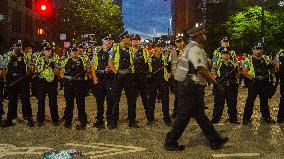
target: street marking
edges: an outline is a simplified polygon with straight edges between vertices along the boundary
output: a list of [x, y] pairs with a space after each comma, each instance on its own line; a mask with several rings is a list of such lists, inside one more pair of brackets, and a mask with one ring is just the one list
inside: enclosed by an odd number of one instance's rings
[[[82, 152], [83, 156], [87, 156], [92, 159], [100, 158], [103, 157], [119, 155], [124, 154], [138, 152], [147, 150], [146, 149], [146, 148], [130, 146], [119, 145], [109, 144], [100, 143], [86, 144], [66, 143], [65, 145], [69, 147], [78, 147]], [[10, 144], [0, 144], [0, 158], [6, 158], [6, 156], [24, 155], [25, 156], [29, 155], [38, 156], [42, 156], [45, 152], [49, 151], [54, 150], [54, 148], [46, 147], [18, 147], [14, 145]], [[89, 149], [87, 150], [84, 149]]]
[[16, 147], [15, 145], [7, 144], [0, 144], [0, 158], [3, 158], [7, 156], [22, 155], [41, 155], [45, 152], [49, 150], [51, 150], [54, 148], [44, 147]]
[[[90, 151], [86, 153], [84, 153], [82, 154], [88, 156], [92, 159], [104, 157], [111, 156], [119, 155], [124, 154], [137, 152], [144, 151], [147, 149], [145, 148], [137, 147], [120, 145], [108, 144], [101, 143], [87, 144], [82, 144], [68, 143], [65, 145], [69, 146], [82, 147], [87, 148], [91, 148], [95, 150], [96, 151]], [[98, 150], [99, 148], [99, 152]]]
[[218, 158], [233, 157], [251, 157], [260, 156], [260, 153], [236, 153], [234, 154], [212, 154], [212, 157], [214, 158]]

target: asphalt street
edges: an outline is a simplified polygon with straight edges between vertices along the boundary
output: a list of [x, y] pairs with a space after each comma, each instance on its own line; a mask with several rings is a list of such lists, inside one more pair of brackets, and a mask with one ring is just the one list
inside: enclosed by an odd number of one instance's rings
[[[89, 122], [87, 129], [82, 131], [70, 130], [62, 126], [54, 127], [50, 120], [48, 104], [46, 102], [46, 113], [47, 123], [42, 127], [27, 128], [25, 121], [21, 120], [21, 107], [19, 103], [19, 119], [15, 120], [16, 126], [7, 128], [0, 128], [0, 158], [7, 159], [35, 159], [42, 158], [42, 154], [47, 151], [53, 150], [80, 149], [84, 156], [81, 158], [132, 159], [152, 159], [156, 158], [171, 159], [203, 159], [222, 158], [237, 159], [241, 158], [248, 159], [284, 159], [284, 137], [283, 139], [284, 124], [270, 124], [262, 123], [259, 107], [259, 99], [257, 98], [255, 104], [252, 124], [246, 126], [231, 124], [227, 121], [228, 117], [225, 108], [221, 124], [215, 125], [216, 129], [224, 136], [228, 136], [230, 140], [221, 150], [214, 151], [210, 149], [207, 141], [193, 118], [189, 125], [181, 138], [179, 142], [186, 145], [186, 149], [181, 152], [166, 152], [162, 147], [166, 133], [171, 129], [164, 125], [162, 118], [161, 104], [157, 102], [155, 113], [156, 120], [153, 126], [147, 126], [141, 99], [139, 98], [137, 104], [137, 119], [141, 128], [135, 129], [128, 127], [127, 116], [127, 108], [125, 96], [122, 96], [120, 108], [120, 120], [118, 129], [113, 130], [92, 128], [92, 124], [96, 113], [96, 102], [93, 96], [86, 97], [86, 106]], [[241, 121], [247, 93], [247, 89], [239, 86], [238, 111], [239, 120]], [[205, 99], [207, 107], [206, 113], [211, 119], [213, 104], [212, 87], [207, 87]], [[278, 111], [279, 97], [279, 89], [275, 96], [269, 102], [272, 117], [276, 120], [276, 116]], [[61, 90], [58, 96], [58, 102], [61, 117], [63, 113], [65, 101]], [[33, 116], [36, 116], [37, 108], [36, 98], [32, 97]], [[171, 94], [170, 99], [171, 113], [173, 108], [173, 94]], [[4, 101], [5, 112], [7, 112], [7, 101]], [[75, 118], [74, 125], [77, 121], [77, 112], [75, 108]]]

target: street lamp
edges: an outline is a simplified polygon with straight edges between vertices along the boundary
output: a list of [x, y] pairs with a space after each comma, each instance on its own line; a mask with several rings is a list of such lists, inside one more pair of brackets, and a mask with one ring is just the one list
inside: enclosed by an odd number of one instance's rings
[[171, 37], [172, 34], [172, 18], [170, 18], [169, 21], [170, 34]]

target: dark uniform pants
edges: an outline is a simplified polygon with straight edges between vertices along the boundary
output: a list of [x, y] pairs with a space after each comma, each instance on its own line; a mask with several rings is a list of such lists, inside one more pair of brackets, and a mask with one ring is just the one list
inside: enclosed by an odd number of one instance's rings
[[176, 116], [176, 112], [178, 104], [178, 92], [177, 88], [178, 80], [177, 82], [174, 78], [173, 81], [173, 85], [174, 95], [175, 99], [174, 100], [174, 104], [173, 115], [171, 116], [175, 117]]
[[124, 89], [126, 95], [128, 108], [128, 115], [129, 123], [134, 122], [135, 122], [136, 118], [136, 99], [135, 84], [133, 78], [131, 74], [127, 74], [120, 78], [119, 79], [117, 78], [114, 79], [112, 96], [113, 98], [114, 103], [112, 111], [112, 119], [111, 124], [117, 124], [117, 123], [119, 119], [119, 106], [121, 94], [123, 89]]
[[113, 86], [113, 81], [110, 79], [109, 79], [102, 77], [100, 78], [99, 76], [99, 82], [96, 86], [95, 84], [94, 91], [95, 95], [97, 104], [97, 114], [96, 119], [99, 120], [103, 120], [104, 118], [104, 102], [106, 98], [107, 105], [106, 118], [109, 123], [111, 119], [111, 113], [113, 105], [113, 100], [111, 95]]
[[38, 122], [43, 123], [45, 120], [45, 100], [46, 94], [48, 95], [49, 99], [50, 115], [51, 113], [52, 122], [55, 123], [59, 121], [58, 109], [57, 100], [57, 94], [58, 96], [57, 88], [58, 86], [57, 81], [49, 82], [48, 82], [44, 79], [39, 79], [37, 87], [38, 108], [37, 119]]
[[194, 84], [190, 84], [186, 86], [180, 83], [178, 83], [178, 91], [179, 95], [178, 98], [179, 102], [178, 104], [176, 118], [175, 118], [173, 126], [171, 130], [167, 135], [165, 142], [166, 145], [176, 144], [179, 139], [187, 126], [191, 117], [195, 118], [202, 131], [211, 144], [212, 143], [216, 142], [215, 143], [221, 140], [221, 138], [213, 126], [208, 118], [205, 114], [204, 109], [204, 86], [202, 86]]
[[237, 83], [233, 83], [235, 84], [228, 86], [224, 86], [225, 92], [221, 92], [216, 89], [215, 86], [213, 87], [214, 103], [213, 115], [212, 122], [215, 123], [219, 122], [222, 116], [222, 114], [224, 109], [225, 101], [227, 104], [228, 110], [228, 114], [230, 122], [236, 122], [237, 120], [237, 101], [238, 91], [238, 87]]
[[269, 120], [270, 118], [270, 113], [268, 103], [268, 82], [266, 81], [257, 81], [255, 82], [250, 84], [248, 88], [248, 97], [247, 97], [244, 111], [243, 120], [248, 121], [246, 120], [250, 120], [253, 113], [254, 102], [257, 96], [258, 95], [259, 95], [260, 101], [260, 112], [261, 110], [263, 120]]
[[85, 97], [87, 89], [87, 84], [85, 80], [75, 80], [73, 81], [65, 81], [64, 91], [64, 95], [66, 102], [65, 114], [64, 115], [65, 119], [65, 123], [70, 124], [72, 123], [73, 114], [74, 104], [74, 99], [76, 98], [77, 109], [78, 111], [78, 115], [80, 123], [84, 125], [87, 124], [87, 115], [85, 109]]
[[8, 109], [7, 120], [11, 120], [17, 117], [17, 109], [18, 97], [19, 95], [21, 100], [22, 106], [22, 110], [23, 118], [29, 120], [32, 118], [32, 112], [30, 100], [30, 90], [28, 81], [26, 77], [25, 77], [23, 78], [9, 87], [10, 84], [17, 80], [18, 79], [8, 80], [12, 82], [9, 82], [7, 87], [8, 91], [8, 98], [9, 102], [8, 105]]
[[2, 80], [0, 80], [0, 121], [2, 118], [3, 113], [4, 115], [3, 102], [2, 104], [4, 97], [4, 84]]
[[281, 94], [280, 98], [279, 109], [278, 113], [277, 118], [279, 121], [284, 120], [284, 79], [280, 79], [280, 96]]
[[147, 79], [146, 75], [140, 74], [135, 74], [135, 84], [137, 91], [136, 89], [137, 93], [137, 98], [139, 94], [140, 95], [142, 99], [142, 101], [144, 108], [147, 120], [149, 121], [153, 121], [154, 119], [152, 115], [154, 114], [153, 109], [150, 105], [149, 103], [148, 96], [148, 88]]
[[162, 109], [163, 115], [163, 119], [165, 122], [169, 122], [171, 119], [170, 120], [169, 109], [169, 86], [167, 81], [162, 78], [158, 79], [153, 79], [151, 83], [150, 82], [148, 86], [149, 90], [149, 106], [154, 110], [150, 112], [153, 114], [149, 115], [152, 117], [150, 118], [154, 118], [155, 103], [156, 103], [157, 91], [159, 90], [160, 94], [161, 92]]

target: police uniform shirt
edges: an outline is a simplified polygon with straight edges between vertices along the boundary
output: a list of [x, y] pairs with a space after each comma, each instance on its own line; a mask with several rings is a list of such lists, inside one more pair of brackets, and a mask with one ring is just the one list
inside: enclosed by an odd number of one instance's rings
[[[154, 76], [156, 77], [164, 77], [164, 69], [160, 69], [164, 67], [163, 55], [161, 53], [160, 57], [153, 56], [152, 59], [152, 63], [151, 61], [152, 65], [152, 72], [157, 74]], [[159, 72], [156, 72], [157, 71]]]
[[[131, 67], [130, 60], [129, 49], [128, 47], [122, 48], [124, 47], [119, 46], [119, 55], [120, 53], [119, 67], [118, 69], [120, 70], [125, 69], [129, 69], [130, 65]], [[110, 59], [114, 60], [115, 56], [116, 56], [116, 52], [115, 52], [114, 48], [112, 48], [109, 53], [110, 53], [109, 56]]]
[[177, 67], [177, 64], [178, 60], [183, 52], [183, 50], [175, 49], [170, 55], [171, 69], [174, 76], [176, 71]]
[[[188, 59], [193, 65], [195, 70], [198, 67], [205, 67], [206, 69], [208, 68], [207, 63], [207, 59], [205, 51], [201, 48], [197, 42], [193, 41], [189, 42], [192, 43], [193, 43], [193, 47], [189, 48], [189, 43], [187, 46], [185, 49], [185, 52], [189, 51], [188, 52], [187, 57], [184, 58]], [[197, 82], [202, 85], [206, 85], [207, 83], [206, 79], [202, 77], [199, 73], [191, 75], [191, 79], [196, 82]]]
[[139, 50], [135, 50], [133, 53], [133, 57], [134, 65], [135, 73], [142, 73], [146, 71], [144, 70], [148, 70], [148, 66], [146, 62], [145, 64], [145, 60], [143, 54], [143, 48], [139, 48]]
[[97, 52], [98, 61], [98, 65], [97, 70], [105, 70], [105, 69], [108, 65], [109, 57], [110, 59], [109, 53], [109, 49], [106, 50], [102, 49], [101, 50]]
[[264, 58], [262, 57], [263, 58], [257, 59], [253, 54], [251, 60], [247, 58], [244, 62], [244, 67], [246, 70], [250, 70], [250, 64], [249, 66], [250, 61], [251, 61], [254, 69], [255, 75], [255, 77], [259, 76], [260, 77], [264, 77], [268, 75], [269, 73], [268, 71], [268, 67], [266, 62]]

